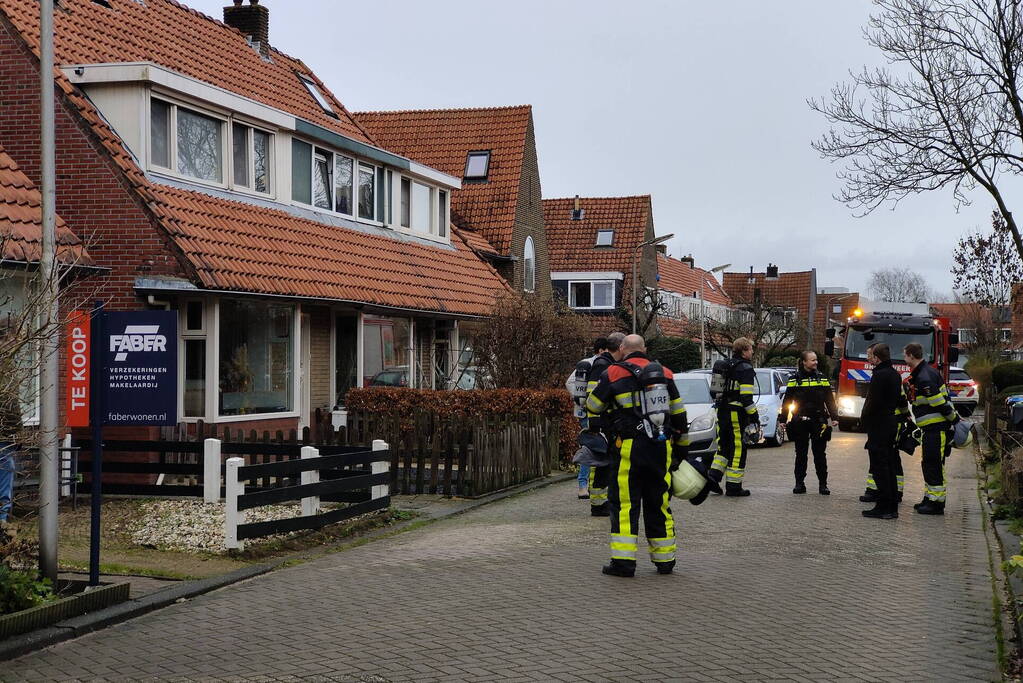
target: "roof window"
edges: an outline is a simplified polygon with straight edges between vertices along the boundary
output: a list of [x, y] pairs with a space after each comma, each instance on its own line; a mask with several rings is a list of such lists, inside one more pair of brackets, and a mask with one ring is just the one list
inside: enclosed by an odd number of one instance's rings
[[298, 77], [312, 96], [325, 112], [333, 116], [337, 116], [332, 106], [316, 83], [304, 75], [299, 74]]
[[472, 151], [468, 153], [467, 158], [464, 175], [465, 179], [485, 180], [488, 176], [489, 171], [490, 151]]
[[614, 230], [598, 230], [596, 240], [596, 246], [613, 246]]

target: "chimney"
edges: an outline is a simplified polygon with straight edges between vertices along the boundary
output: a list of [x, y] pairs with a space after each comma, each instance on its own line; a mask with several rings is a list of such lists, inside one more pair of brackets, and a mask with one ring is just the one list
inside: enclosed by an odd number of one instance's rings
[[667, 256], [667, 245], [662, 243], [655, 246], [657, 253], [662, 255]]
[[695, 264], [694, 257], [690, 254], [679, 259], [683, 264], [688, 265], [691, 269], [695, 268]]
[[769, 263], [766, 270], [766, 280], [779, 280], [779, 267], [775, 265]]
[[233, 0], [233, 6], [228, 6], [223, 8], [224, 23], [237, 29], [246, 36], [253, 45], [260, 53], [265, 55], [269, 47], [269, 9], [264, 5], [260, 5], [258, 0], [249, 0], [249, 5], [244, 5], [242, 0]]
[[576, 195], [574, 201], [574, 207], [572, 211], [571, 220], [576, 221], [584, 219], [585, 212], [581, 207], [581, 203], [579, 195]]

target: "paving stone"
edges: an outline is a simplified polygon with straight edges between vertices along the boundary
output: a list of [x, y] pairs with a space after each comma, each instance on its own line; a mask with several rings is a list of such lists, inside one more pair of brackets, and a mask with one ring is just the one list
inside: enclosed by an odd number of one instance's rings
[[746, 483], [754, 495], [743, 500], [714, 497], [699, 507], [675, 501], [681, 559], [674, 576], [658, 576], [644, 560], [632, 580], [602, 576], [600, 566], [607, 560], [607, 519], [589, 517], [586, 502], [575, 499], [574, 482], [548, 487], [409, 532], [262, 576], [4, 664], [1, 680], [312, 680], [335, 681], [583, 680], [812, 681], [992, 680], [997, 678], [987, 555], [972, 459], [956, 452], [949, 463], [951, 488], [945, 517], [927, 518], [913, 513], [911, 504], [923, 495], [918, 458], [904, 458], [908, 490], [899, 521], [868, 521], [859, 514], [866, 464], [862, 435], [836, 434], [830, 446], [831, 497], [791, 495], [792, 446], [752, 451]]

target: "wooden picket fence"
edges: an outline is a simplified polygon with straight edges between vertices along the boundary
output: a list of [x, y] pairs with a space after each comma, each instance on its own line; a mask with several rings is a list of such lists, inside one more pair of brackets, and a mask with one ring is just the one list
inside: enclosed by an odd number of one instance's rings
[[[222, 424], [192, 423], [166, 428], [160, 436], [169, 441], [200, 441], [213, 437], [227, 443], [245, 443], [255, 445], [245, 464], [270, 463], [290, 459], [296, 451], [267, 448], [261, 454], [257, 445], [367, 446], [379, 438], [391, 447], [390, 488], [392, 494], [434, 494], [465, 497], [476, 497], [546, 476], [556, 465], [559, 455], [559, 422], [534, 414], [493, 417], [469, 417], [447, 418], [424, 412], [414, 414], [403, 420], [362, 411], [349, 412], [346, 427], [332, 428], [330, 412], [317, 410], [311, 425], [301, 430], [257, 432]], [[192, 452], [161, 453], [161, 461], [174, 464], [199, 463], [202, 457]]]

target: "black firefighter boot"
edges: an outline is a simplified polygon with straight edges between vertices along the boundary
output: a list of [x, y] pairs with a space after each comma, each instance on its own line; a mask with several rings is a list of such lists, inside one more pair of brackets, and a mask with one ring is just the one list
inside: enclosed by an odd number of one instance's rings
[[819, 481], [819, 495], [830, 495], [830, 490], [828, 487], [826, 479]]
[[658, 574], [665, 575], [672, 574], [676, 563], [675, 560], [667, 562], [655, 562], [654, 564], [656, 568]]
[[863, 510], [861, 513], [864, 517], [876, 519], [892, 520], [898, 518], [897, 506], [893, 504], [889, 505], [878, 501], [874, 508], [867, 510]]
[[591, 505], [591, 516], [598, 517], [610, 517], [610, 506], [608, 501], [606, 501], [598, 505]]
[[[724, 474], [721, 470], [717, 470], [712, 468], [708, 470], [708, 477], [716, 483], [720, 485]], [[720, 487], [719, 485], [718, 490], [711, 490], [712, 493], [716, 495], [721, 495]]]
[[612, 559], [609, 564], [603, 566], [602, 573], [606, 575], [630, 578], [634, 577], [635, 571], [635, 566], [634, 562], [627, 562], [616, 559]]
[[751, 495], [750, 490], [743, 488], [741, 483], [737, 483], [727, 482], [725, 488], [725, 496], [732, 497], [743, 497]]
[[945, 503], [941, 501], [936, 501], [928, 499], [915, 508], [919, 514], [928, 515], [944, 515], [945, 507]]
[[875, 489], [867, 488], [864, 494], [859, 497], [859, 502], [870, 503], [876, 503], [879, 499], [878, 491]]
[[807, 490], [803, 480], [797, 481], [795, 486], [792, 490], [793, 494], [805, 494]]

